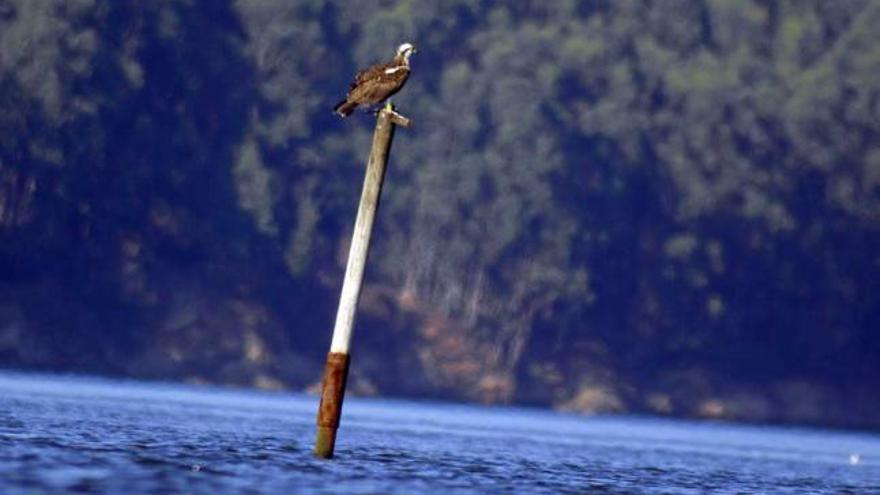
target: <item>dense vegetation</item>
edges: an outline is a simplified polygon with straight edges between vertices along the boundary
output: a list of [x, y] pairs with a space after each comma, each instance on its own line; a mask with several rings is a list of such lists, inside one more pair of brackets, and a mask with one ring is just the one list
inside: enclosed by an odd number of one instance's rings
[[582, 410], [625, 411], [878, 426], [876, 386], [880, 375], [880, 7], [870, 0], [614, 0], [498, 3], [491, 1], [198, 1], [0, 0], [0, 365], [276, 387], [303, 387], [317, 380], [326, 349], [372, 126], [365, 113], [340, 122], [329, 111], [358, 67], [389, 58], [399, 41], [414, 41], [419, 48], [410, 82], [394, 102], [416, 125], [396, 135], [355, 342], [353, 387], [356, 391], [548, 405]]

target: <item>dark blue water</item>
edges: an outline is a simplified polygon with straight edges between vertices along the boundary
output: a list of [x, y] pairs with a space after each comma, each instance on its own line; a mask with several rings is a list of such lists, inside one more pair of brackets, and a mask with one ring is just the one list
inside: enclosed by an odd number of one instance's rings
[[347, 399], [334, 461], [317, 460], [311, 456], [316, 397], [95, 379], [0, 373], [0, 494], [77, 492], [86, 493], [377, 493], [676, 493], [861, 494], [880, 493], [880, 439], [877, 435], [809, 429], [743, 426], [635, 418], [591, 418], [536, 411], [397, 401]]

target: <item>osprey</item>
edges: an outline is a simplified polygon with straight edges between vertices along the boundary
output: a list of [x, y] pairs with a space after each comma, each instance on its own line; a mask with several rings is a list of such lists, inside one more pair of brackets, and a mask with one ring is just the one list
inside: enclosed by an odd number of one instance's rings
[[374, 105], [382, 102], [394, 94], [402, 88], [410, 74], [409, 58], [411, 54], [416, 53], [416, 48], [410, 43], [403, 43], [398, 48], [395, 57], [389, 62], [375, 65], [358, 73], [353, 81], [345, 99], [338, 103], [334, 108], [334, 112], [344, 118], [350, 114], [360, 105]]

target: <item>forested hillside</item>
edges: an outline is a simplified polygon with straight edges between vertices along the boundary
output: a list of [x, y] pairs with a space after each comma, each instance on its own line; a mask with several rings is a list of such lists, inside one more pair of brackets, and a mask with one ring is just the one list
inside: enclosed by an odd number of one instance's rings
[[390, 58], [403, 40], [417, 44], [412, 76], [394, 104], [416, 124], [395, 137], [354, 343], [352, 390], [359, 393], [537, 405], [584, 411], [629, 412], [878, 427], [880, 423], [880, 164], [880, 2], [868, 0], [614, 0], [534, 2], [376, 0], [351, 2], [259, 0], [220, 1], [0, 0], [0, 366], [299, 389], [317, 382], [329, 339], [374, 119], [364, 112], [342, 121], [330, 113], [357, 69]]

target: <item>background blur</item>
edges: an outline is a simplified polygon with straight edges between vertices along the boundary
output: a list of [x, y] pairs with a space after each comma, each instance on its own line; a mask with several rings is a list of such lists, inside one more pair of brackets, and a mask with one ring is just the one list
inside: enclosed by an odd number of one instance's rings
[[0, 366], [302, 390], [318, 382], [329, 340], [373, 124], [365, 113], [342, 121], [330, 114], [357, 69], [390, 58], [403, 40], [418, 44], [411, 79], [394, 101], [416, 126], [397, 132], [355, 335], [351, 390], [358, 393], [524, 404], [593, 412], [629, 412], [880, 427], [880, 87], [880, 1], [862, 0], [477, 1], [185, 1], [0, 0]]

